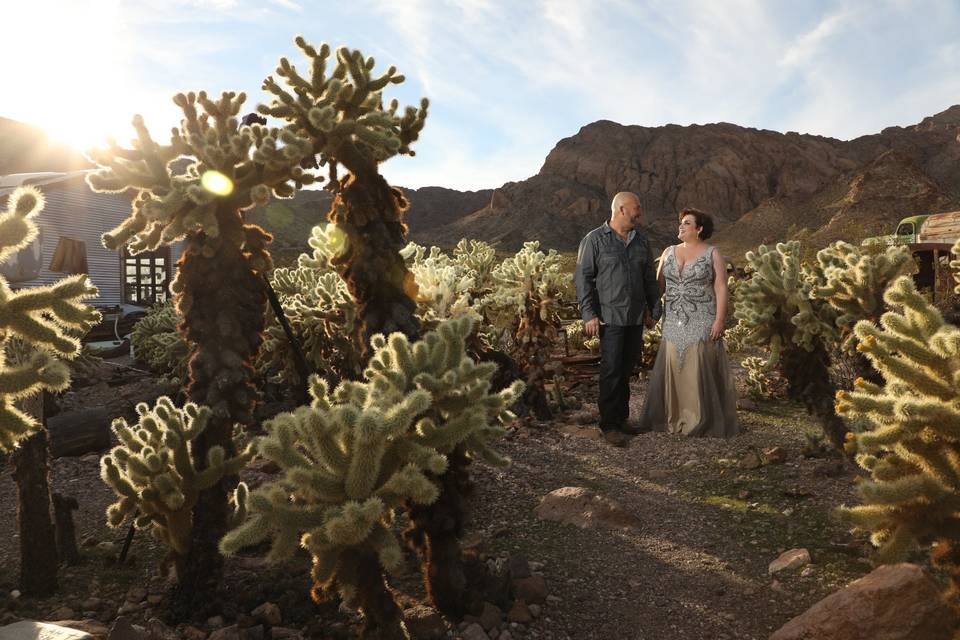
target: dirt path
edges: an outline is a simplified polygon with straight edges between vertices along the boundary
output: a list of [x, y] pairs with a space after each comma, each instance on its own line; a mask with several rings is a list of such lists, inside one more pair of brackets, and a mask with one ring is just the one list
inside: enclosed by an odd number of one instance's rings
[[[564, 435], [560, 428], [591, 419], [591, 404], [548, 424], [514, 428], [499, 448], [514, 461], [505, 470], [478, 464], [474, 472], [479, 491], [469, 534], [489, 557], [521, 556], [547, 580], [549, 597], [538, 618], [528, 625], [502, 624], [512, 638], [617, 638], [647, 640], [761, 639], [820, 598], [869, 570], [862, 545], [828, 517], [837, 503], [854, 501], [852, 476], [835, 460], [801, 458], [805, 430], [817, 429], [796, 405], [771, 401], [756, 410], [740, 412], [745, 432], [730, 441], [682, 439], [661, 434], [643, 434], [622, 449], [595, 440]], [[9, 593], [16, 583], [15, 489], [7, 471], [0, 478], [0, 623], [28, 616], [50, 619], [56, 609], [67, 605], [79, 617], [89, 615], [109, 623], [132, 587], [145, 586], [157, 608], [164, 584], [155, 577], [155, 560], [162, 554], [155, 542], [140, 534], [133, 544], [134, 566], [114, 567], [109, 563], [124, 532], [106, 529], [102, 516], [113, 495], [99, 479], [97, 456], [57, 459], [53, 472], [54, 488], [81, 499], [76, 518], [79, 537], [89, 539], [84, 565], [63, 572], [64, 595], [42, 602], [14, 602]], [[349, 637], [352, 617], [329, 607], [318, 609], [305, 595], [307, 563], [279, 569], [273, 578], [247, 559], [230, 565], [237, 582], [226, 587], [235, 596], [237, 616], [266, 600], [280, 601], [292, 627], [310, 628], [309, 618], [326, 618], [314, 637]], [[641, 529], [630, 531], [587, 530], [537, 519], [532, 511], [544, 494], [564, 486], [581, 486], [616, 500], [642, 521]], [[814, 563], [804, 571], [770, 577], [766, 567], [781, 551], [797, 547], [808, 548]], [[736, 465], [749, 452], [779, 446], [788, 454], [786, 462], [748, 470]], [[91, 611], [82, 610], [91, 593], [103, 601]], [[144, 603], [131, 614], [146, 619], [152, 612]], [[632, 402], [642, 401], [643, 382], [636, 382]], [[111, 388], [108, 393], [119, 397], [124, 391]]]

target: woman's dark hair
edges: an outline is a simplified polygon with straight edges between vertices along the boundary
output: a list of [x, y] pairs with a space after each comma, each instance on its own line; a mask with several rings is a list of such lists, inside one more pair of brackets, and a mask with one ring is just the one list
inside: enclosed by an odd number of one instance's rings
[[706, 240], [711, 237], [714, 230], [714, 223], [710, 214], [695, 208], [684, 208], [679, 212], [678, 221], [682, 221], [685, 215], [689, 215], [693, 216], [695, 220], [695, 226], [701, 229], [699, 236], [701, 240]]

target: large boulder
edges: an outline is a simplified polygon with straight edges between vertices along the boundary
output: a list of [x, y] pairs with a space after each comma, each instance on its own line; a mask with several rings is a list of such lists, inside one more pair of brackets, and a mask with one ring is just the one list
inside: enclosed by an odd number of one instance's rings
[[940, 589], [936, 582], [915, 565], [905, 563], [881, 567], [817, 603], [805, 612], [790, 621], [771, 636], [769, 640], [951, 640], [957, 627], [958, 620], [944, 603]]
[[48, 623], [26, 620], [0, 627], [0, 639], [5, 640], [94, 640], [94, 636], [84, 631]]

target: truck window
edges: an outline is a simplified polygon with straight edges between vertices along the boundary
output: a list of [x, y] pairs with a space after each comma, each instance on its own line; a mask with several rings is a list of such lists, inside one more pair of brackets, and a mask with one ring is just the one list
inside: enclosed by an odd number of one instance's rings
[[912, 235], [915, 233], [913, 223], [902, 223], [898, 228], [896, 234], [901, 236], [906, 235]]

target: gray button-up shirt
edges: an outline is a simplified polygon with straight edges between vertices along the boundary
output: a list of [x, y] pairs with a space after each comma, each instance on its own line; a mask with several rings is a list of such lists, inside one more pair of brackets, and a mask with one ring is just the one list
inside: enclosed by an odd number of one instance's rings
[[646, 234], [641, 231], [631, 232], [626, 243], [606, 223], [588, 233], [579, 246], [575, 276], [575, 280], [581, 312], [584, 322], [598, 317], [606, 324], [618, 326], [638, 325], [643, 323], [645, 311], [649, 310], [653, 319], [658, 319], [661, 312], [660, 294], [653, 257]]

